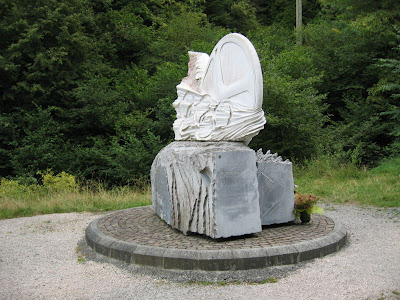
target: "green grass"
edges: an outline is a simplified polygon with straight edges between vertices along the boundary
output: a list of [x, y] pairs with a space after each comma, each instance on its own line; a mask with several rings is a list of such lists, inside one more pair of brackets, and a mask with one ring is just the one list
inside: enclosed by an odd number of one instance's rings
[[400, 156], [383, 161], [379, 166], [371, 169], [361, 168], [348, 163], [341, 163], [330, 157], [326, 157], [315, 160], [308, 163], [304, 166], [294, 166], [294, 172], [295, 184], [299, 186], [295, 189], [301, 193], [312, 193], [324, 200], [339, 203], [353, 203], [371, 206], [386, 207], [400, 207]]
[[[54, 174], [48, 172], [43, 174], [43, 185], [34, 184], [28, 185], [14, 180], [0, 179], [0, 219], [55, 213], [74, 212], [96, 212], [122, 209], [151, 204], [151, 191], [148, 185], [139, 190], [131, 187], [117, 187], [108, 191], [99, 184], [90, 187], [77, 184], [73, 176], [66, 173]], [[348, 163], [341, 163], [331, 157], [323, 157], [309, 162], [303, 166], [294, 166], [295, 183], [299, 186], [295, 189], [302, 193], [312, 193], [324, 200], [339, 203], [352, 203], [382, 207], [400, 207], [400, 156], [383, 161], [378, 167], [372, 169], [360, 168]]]
[[271, 278], [265, 279], [259, 282], [259, 284], [273, 283], [277, 283], [279, 281], [275, 278], [273, 277], [269, 277]]
[[29, 216], [41, 214], [76, 212], [97, 212], [113, 210], [118, 210], [127, 208], [147, 205], [151, 204], [151, 192], [149, 187], [140, 190], [129, 187], [117, 187], [108, 191], [99, 184], [94, 187], [80, 186], [76, 184], [70, 185], [66, 187], [58, 182], [58, 186], [54, 185], [25, 185], [12, 180], [7, 180], [3, 178], [0, 185], [0, 219]]

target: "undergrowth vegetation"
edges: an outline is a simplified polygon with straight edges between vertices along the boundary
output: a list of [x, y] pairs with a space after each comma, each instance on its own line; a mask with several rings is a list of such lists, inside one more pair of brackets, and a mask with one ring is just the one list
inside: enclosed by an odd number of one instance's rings
[[126, 186], [107, 189], [100, 183], [92, 183], [88, 182], [78, 184], [75, 177], [67, 173], [63, 172], [55, 175], [52, 172], [48, 171], [41, 174], [42, 183], [28, 184], [21, 179], [21, 181], [2, 178], [0, 184], [0, 219], [35, 215], [40, 214], [71, 212], [80, 212], [87, 211], [94, 212], [116, 210], [139, 206], [149, 205], [151, 202], [151, 194], [148, 185], [143, 185], [142, 188]]
[[[187, 73], [188, 51], [211, 52], [217, 41], [229, 32], [238, 32], [248, 37], [255, 46], [263, 72], [263, 107], [267, 122], [264, 129], [249, 144], [249, 148], [269, 150], [295, 162], [295, 179], [299, 192], [312, 193], [327, 201], [360, 203], [385, 207], [400, 206], [399, 202], [400, 128], [400, 0], [308, 0], [303, 2], [302, 43], [295, 28], [295, 1], [283, 0], [182, 0], [144, 0], [140, 1], [106, 0], [0, 0], [0, 153], [0, 218], [5, 218], [57, 212], [113, 210], [150, 203], [149, 175], [152, 162], [159, 151], [174, 140], [173, 123], [176, 115], [172, 104], [176, 96], [176, 86]], [[366, 169], [377, 165], [387, 157], [392, 157], [373, 169]]]
[[303, 1], [302, 44], [298, 39], [298, 32], [294, 30], [296, 20], [295, 0], [147, 0], [137, 1], [115, 0], [0, 0], [0, 177], [15, 180], [25, 176], [32, 185], [38, 171], [50, 168], [57, 174], [64, 171], [77, 177], [100, 181], [109, 187], [134, 184], [139, 180], [148, 180], [151, 164], [157, 153], [175, 139], [172, 127], [176, 113], [172, 105], [177, 96], [175, 87], [187, 73], [188, 51], [211, 53], [214, 46], [225, 34], [232, 32], [244, 33], [255, 46], [263, 73], [263, 107], [267, 122], [264, 129], [248, 144], [252, 149], [276, 152], [284, 158], [298, 162], [322, 155], [338, 153], [350, 163], [376, 165], [382, 158], [400, 154], [400, 0], [311, 0]]
[[[0, 182], [0, 219], [28, 216], [40, 214], [71, 212], [97, 212], [123, 209], [151, 204], [151, 190], [149, 184], [141, 184], [141, 188], [129, 186], [117, 187], [106, 189], [102, 183], [84, 182], [78, 183], [75, 177], [65, 172], [54, 174], [50, 170], [40, 173], [41, 181], [37, 183], [27, 183], [26, 179], [13, 180], [2, 178]], [[380, 165], [372, 169], [360, 168], [353, 164], [342, 162], [338, 158], [325, 156], [311, 161], [303, 165], [295, 165], [294, 170], [295, 182], [297, 186], [296, 191], [303, 193], [312, 193], [321, 198], [324, 202], [349, 203], [382, 207], [400, 207], [400, 156], [383, 161]]]
[[377, 167], [370, 169], [363, 167], [358, 167], [354, 164], [341, 162], [339, 159], [325, 156], [307, 163], [303, 166], [295, 166], [295, 182], [298, 187], [295, 189], [302, 192], [312, 193], [326, 201], [331, 201], [339, 203], [346, 203], [346, 202], [383, 207], [400, 207], [400, 156], [386, 159]]

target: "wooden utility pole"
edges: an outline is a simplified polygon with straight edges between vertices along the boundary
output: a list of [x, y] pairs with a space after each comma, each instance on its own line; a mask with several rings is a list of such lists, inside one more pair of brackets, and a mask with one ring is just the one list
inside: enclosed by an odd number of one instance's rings
[[302, 0], [296, 0], [296, 22], [297, 40], [297, 44], [299, 44], [301, 45], [303, 41], [302, 36]]

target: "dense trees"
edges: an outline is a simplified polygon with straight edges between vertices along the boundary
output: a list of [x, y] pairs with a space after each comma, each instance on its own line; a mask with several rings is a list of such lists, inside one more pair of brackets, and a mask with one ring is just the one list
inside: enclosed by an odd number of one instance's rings
[[50, 168], [55, 172], [65, 171], [88, 178], [102, 179], [111, 184], [125, 184], [147, 178], [151, 162], [158, 151], [173, 139], [172, 125], [175, 113], [171, 105], [176, 96], [175, 86], [187, 72], [187, 50], [210, 52], [217, 41], [228, 32], [235, 31], [248, 35], [258, 51], [264, 74], [264, 108], [267, 120], [266, 128], [249, 145], [254, 148], [270, 149], [296, 161], [325, 153], [334, 154], [357, 163], [374, 163], [377, 159], [400, 151], [399, 64], [400, 4], [394, 0], [374, 1], [338, 0], [330, 1], [304, 0], [304, 45], [296, 45], [294, 36], [295, 10], [293, 0], [243, 0], [239, 1], [171, 0], [134, 1], [122, 0], [0, 0], [0, 172], [0, 176], [17, 177], [33, 180], [38, 171]]
[[396, 43], [396, 26], [400, 26], [400, 7], [397, 1], [368, 1], [336, 0], [334, 1], [321, 1], [323, 18], [305, 28], [305, 46], [313, 49], [313, 59], [318, 69], [324, 74], [322, 84], [317, 90], [328, 95], [325, 102], [329, 105], [327, 112], [330, 116], [330, 144], [337, 148], [330, 151], [339, 151], [355, 162], [372, 163], [378, 158], [389, 154], [392, 149], [386, 147], [394, 142], [394, 138], [388, 134], [393, 125], [383, 113], [392, 105], [396, 105], [390, 97], [381, 97], [379, 101], [372, 96], [376, 86], [384, 75], [377, 65], [378, 59], [399, 57], [392, 48]]

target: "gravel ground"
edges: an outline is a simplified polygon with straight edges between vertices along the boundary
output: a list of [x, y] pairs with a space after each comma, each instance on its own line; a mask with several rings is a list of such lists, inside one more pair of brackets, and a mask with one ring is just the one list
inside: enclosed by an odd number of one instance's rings
[[0, 299], [189, 299], [371, 299], [400, 299], [400, 209], [379, 210], [375, 208], [364, 208], [346, 205], [325, 205], [326, 215], [345, 225], [349, 236], [349, 244], [337, 253], [295, 267], [282, 274], [276, 283], [256, 284], [245, 283], [221, 285], [210, 285], [174, 282], [135, 272], [129, 267], [100, 260], [84, 259], [78, 243], [82, 241], [84, 230], [89, 222], [99, 217], [99, 215], [87, 213], [56, 214], [6, 220], [0, 221]]

